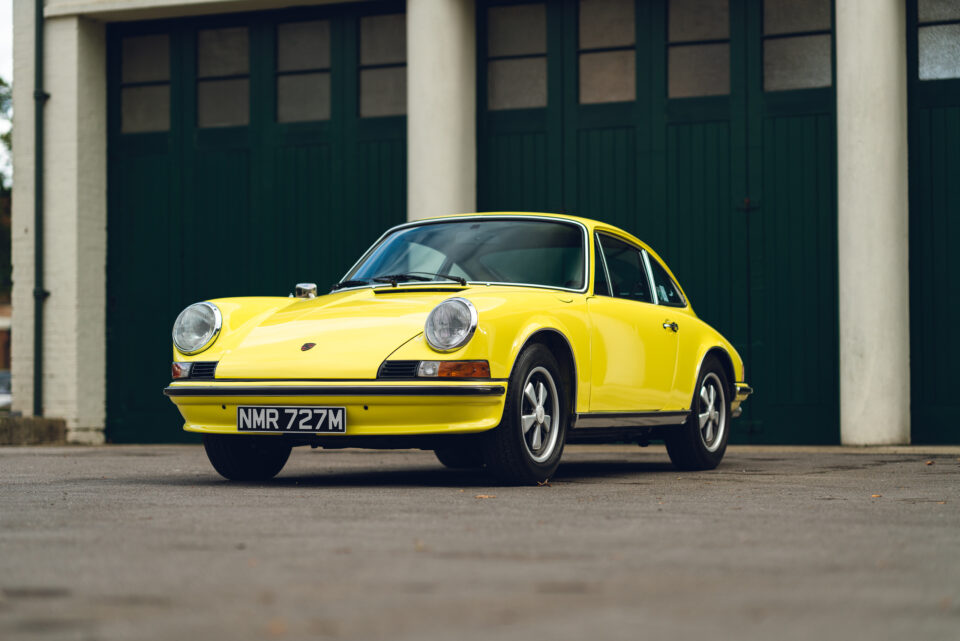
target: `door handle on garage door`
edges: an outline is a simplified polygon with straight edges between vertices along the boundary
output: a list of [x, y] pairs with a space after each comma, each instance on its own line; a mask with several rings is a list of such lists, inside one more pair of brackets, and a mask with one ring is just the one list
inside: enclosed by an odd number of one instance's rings
[[662, 324], [662, 328], [671, 330], [674, 332], [678, 332], [679, 327], [677, 323], [671, 321], [667, 321]]

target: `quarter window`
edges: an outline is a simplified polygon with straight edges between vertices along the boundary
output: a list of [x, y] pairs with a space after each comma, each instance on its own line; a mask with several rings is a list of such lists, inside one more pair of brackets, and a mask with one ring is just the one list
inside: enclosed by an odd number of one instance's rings
[[598, 238], [596, 237], [594, 250], [595, 258], [595, 267], [594, 294], [598, 295], [611, 296], [606, 275], [606, 270], [602, 252]]
[[610, 279], [610, 286], [615, 297], [644, 302], [652, 302], [649, 283], [640, 251], [636, 248], [624, 242], [608, 236], [599, 236]]
[[669, 306], [680, 307], [684, 307], [686, 304], [677, 287], [663, 266], [654, 258], [648, 255], [653, 280], [656, 291], [659, 304]]

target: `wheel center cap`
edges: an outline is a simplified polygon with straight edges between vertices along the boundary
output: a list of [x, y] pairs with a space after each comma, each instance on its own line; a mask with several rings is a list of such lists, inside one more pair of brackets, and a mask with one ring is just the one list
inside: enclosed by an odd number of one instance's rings
[[536, 408], [536, 419], [538, 423], [543, 423], [545, 418], [545, 411], [542, 405]]

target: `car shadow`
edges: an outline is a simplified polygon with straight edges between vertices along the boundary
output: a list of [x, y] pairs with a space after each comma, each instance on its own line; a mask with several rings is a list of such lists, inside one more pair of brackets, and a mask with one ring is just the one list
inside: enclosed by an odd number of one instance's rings
[[[423, 488], [486, 488], [502, 486], [482, 470], [453, 470], [437, 465], [427, 466], [414, 465], [384, 469], [361, 468], [330, 470], [318, 469], [317, 473], [304, 473], [302, 465], [269, 481], [255, 482], [232, 482], [221, 478], [211, 469], [209, 475], [200, 476], [196, 474], [133, 479], [125, 480], [148, 484], [215, 487], [219, 486], [293, 488], [357, 488], [372, 487]], [[552, 484], [575, 483], [589, 483], [615, 478], [632, 482], [641, 481], [643, 476], [652, 474], [675, 473], [676, 469], [669, 462], [653, 461], [625, 461], [621, 459], [562, 462], [555, 475], [547, 481]]]

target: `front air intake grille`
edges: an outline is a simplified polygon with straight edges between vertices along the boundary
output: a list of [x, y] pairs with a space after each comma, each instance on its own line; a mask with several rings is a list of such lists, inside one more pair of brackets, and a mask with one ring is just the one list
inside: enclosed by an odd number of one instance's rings
[[420, 361], [397, 360], [393, 361], [384, 361], [379, 370], [378, 375], [378, 379], [403, 379], [416, 378]]
[[189, 379], [210, 380], [215, 379], [215, 372], [218, 362], [193, 362], [191, 368]]

